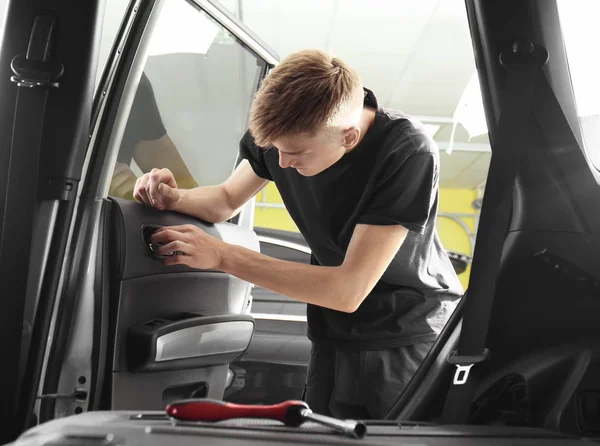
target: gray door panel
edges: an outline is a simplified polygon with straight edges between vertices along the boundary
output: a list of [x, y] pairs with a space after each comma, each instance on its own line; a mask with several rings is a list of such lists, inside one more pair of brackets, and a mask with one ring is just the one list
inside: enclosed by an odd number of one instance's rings
[[258, 242], [254, 232], [229, 223], [211, 225], [183, 215], [156, 210], [128, 200], [111, 199], [112, 209], [107, 237], [114, 266], [111, 273], [111, 306], [115, 319], [112, 329], [111, 343], [113, 348], [112, 368], [111, 409], [161, 409], [173, 399], [203, 396], [222, 398], [228, 371], [227, 364], [239, 357], [247, 348], [254, 330], [254, 322], [250, 316], [243, 314], [249, 304], [250, 284], [223, 272], [197, 270], [184, 266], [166, 267], [149, 246], [148, 237], [156, 228], [167, 225], [192, 224], [213, 236], [226, 241], [233, 240], [250, 249], [259, 250]]

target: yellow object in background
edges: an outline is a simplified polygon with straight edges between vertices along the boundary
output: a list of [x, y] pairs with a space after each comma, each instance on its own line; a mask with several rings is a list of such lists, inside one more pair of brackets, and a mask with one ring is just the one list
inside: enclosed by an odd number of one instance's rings
[[[441, 241], [445, 249], [461, 254], [472, 256], [472, 248], [469, 234], [463, 226], [454, 219], [459, 217], [473, 235], [475, 231], [475, 216], [480, 212], [472, 208], [472, 203], [477, 197], [476, 191], [464, 189], [440, 189], [440, 202], [437, 226]], [[270, 182], [265, 189], [256, 196], [256, 201], [254, 226], [298, 232], [298, 229], [285, 208], [271, 207], [265, 207], [260, 204], [264, 201], [268, 204], [282, 205], [282, 199], [274, 183]], [[463, 286], [467, 289], [471, 267], [470, 263], [465, 271], [458, 276]], [[445, 214], [453, 214], [452, 218]]]
[[265, 198], [267, 203], [282, 204], [282, 200], [278, 190], [276, 187], [274, 182], [270, 182], [265, 189], [256, 196], [256, 200], [254, 224], [257, 227], [261, 227], [284, 230], [298, 232], [298, 229], [285, 208], [265, 208], [261, 207], [260, 202]]
[[[461, 224], [450, 218], [443, 216], [446, 214], [460, 215], [460, 220], [465, 223], [471, 234], [475, 234], [476, 217], [480, 212], [472, 207], [472, 203], [477, 199], [477, 191], [466, 189], [440, 189], [440, 200], [437, 225], [438, 232], [443, 245], [445, 249], [451, 251], [461, 254], [472, 256], [473, 252], [473, 247], [469, 234]], [[464, 288], [467, 289], [471, 268], [471, 263], [464, 272], [458, 276]]]

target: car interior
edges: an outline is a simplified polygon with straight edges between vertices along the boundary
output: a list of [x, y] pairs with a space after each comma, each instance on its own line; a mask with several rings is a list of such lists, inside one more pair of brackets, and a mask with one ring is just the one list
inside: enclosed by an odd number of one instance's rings
[[[252, 96], [279, 56], [216, 0], [131, 0], [106, 65], [95, 89], [101, 1], [10, 0], [8, 4], [0, 57], [4, 72], [15, 55], [43, 40], [52, 41], [55, 23], [61, 23], [54, 58], [61, 61], [65, 72], [46, 98], [33, 88], [23, 93], [5, 74], [0, 81], [0, 144], [0, 203], [0, 281], [8, 284], [0, 319], [0, 354], [10, 366], [0, 384], [3, 402], [0, 408], [0, 445], [12, 441], [30, 428], [70, 416], [99, 411], [134, 411], [161, 418], [167, 404], [189, 398], [223, 399], [235, 378], [231, 365], [245, 356], [259, 324], [270, 324], [253, 317], [262, 307], [253, 305], [253, 285], [223, 272], [164, 266], [150, 237], [161, 226], [191, 224], [224, 241], [258, 251], [267, 234], [252, 230], [252, 202], [229, 222], [211, 224], [177, 213], [157, 210], [107, 193], [142, 72], [151, 80], [173, 77], [171, 84], [154, 92], [179, 112], [165, 115], [165, 125], [179, 146], [206, 137], [197, 159], [217, 158], [230, 167], [223, 172], [199, 162], [193, 176], [203, 185], [223, 180], [237, 164], [236, 153], [216, 150], [224, 138], [235, 147], [244, 131]], [[600, 330], [597, 320], [600, 309], [600, 173], [590, 154], [600, 152], [579, 120], [557, 1], [551, 0], [465, 1], [492, 149], [489, 177], [498, 180], [486, 189], [468, 289], [421, 366], [381, 423], [407, 425], [448, 425], [448, 396], [468, 379], [473, 388], [463, 425], [538, 429], [584, 439], [600, 440]], [[514, 50], [516, 40], [544, 48], [549, 56], [536, 75], [529, 104], [512, 123], [501, 111], [524, 104], [522, 84], [514, 83], [500, 57]], [[160, 45], [166, 15], [190, 16], [186, 26], [193, 30], [205, 25], [219, 44], [209, 58], [203, 52], [172, 54]], [[14, 129], [20, 129], [15, 103], [27, 111], [27, 99], [46, 112], [28, 124], [40, 126], [39, 172], [28, 186], [28, 151], [8, 162]], [[458, 363], [448, 359], [464, 349], [481, 322], [487, 356]], [[475, 433], [463, 428], [451, 435], [518, 438], [524, 431]], [[219, 129], [194, 108], [195, 101], [203, 101], [224, 125]], [[241, 76], [240, 89], [223, 98], [222, 90], [231, 76]], [[473, 314], [474, 302], [489, 302], [489, 324], [485, 313]], [[24, 187], [21, 204], [13, 197], [18, 187]], [[465, 363], [474, 370], [458, 378]], [[196, 43], [208, 38], [191, 32]], [[514, 180], [507, 175], [507, 166], [514, 167]]]

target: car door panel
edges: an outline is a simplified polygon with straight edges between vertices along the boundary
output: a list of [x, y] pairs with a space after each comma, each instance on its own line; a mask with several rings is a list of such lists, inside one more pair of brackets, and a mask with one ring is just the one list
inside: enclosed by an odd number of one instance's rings
[[[215, 170], [227, 175], [233, 170], [237, 154], [237, 141], [245, 129], [247, 112], [259, 82], [277, 58], [230, 15], [209, 0], [133, 0], [124, 20], [120, 12], [121, 30], [91, 106], [101, 21], [114, 18], [104, 15], [104, 2], [93, 2], [82, 9], [77, 2], [28, 1], [22, 8], [18, 47], [1, 57], [5, 62], [25, 49], [34, 9], [55, 9], [61, 25], [57, 58], [66, 68], [60, 87], [51, 91], [45, 125], [53, 130], [40, 166], [44, 173], [39, 199], [61, 200], [55, 221], [41, 226], [51, 240], [47, 277], [30, 277], [33, 288], [44, 282], [42, 305], [27, 305], [41, 322], [34, 327], [35, 340], [23, 386], [26, 392], [7, 392], [9, 404], [20, 396], [24, 403], [19, 409], [18, 426], [93, 409], [127, 408], [160, 409], [171, 399], [193, 396], [221, 397], [228, 377], [227, 363], [244, 351], [243, 338], [250, 340], [253, 321], [247, 314], [250, 284], [215, 271], [199, 271], [180, 266], [167, 268], [153, 256], [144, 239], [144, 227], [190, 223], [227, 242], [258, 250], [258, 243], [248, 223], [208, 225], [188, 217], [149, 209], [139, 204], [106, 198], [135, 92], [143, 67], [148, 68], [165, 122], [179, 149], [190, 150], [182, 157], [188, 161], [199, 184], [213, 183]], [[169, 64], [170, 58], [168, 54], [185, 54], [187, 63], [193, 58], [195, 72], [179, 70]], [[201, 42], [185, 38], [195, 32], [203, 33], [202, 26], [215, 32]], [[183, 16], [173, 17], [178, 2], [186, 7]], [[164, 20], [161, 34], [154, 31], [160, 14]], [[24, 336], [31, 327], [14, 318], [14, 324], [24, 327]], [[163, 321], [145, 332], [140, 325]], [[137, 176], [142, 175], [134, 162], [128, 165]], [[77, 388], [77, 398], [64, 398]], [[155, 38], [148, 55], [148, 44], [154, 32]], [[20, 338], [9, 346], [18, 350]], [[185, 104], [169, 102], [184, 97]], [[189, 129], [198, 131], [185, 140]], [[163, 77], [159, 71], [166, 67], [169, 72]], [[213, 159], [224, 160], [218, 168]], [[17, 366], [21, 359], [11, 354]], [[35, 416], [30, 412], [36, 400]], [[16, 387], [12, 378], [7, 385]]]
[[[229, 375], [228, 365], [245, 351], [254, 331], [254, 320], [248, 316], [251, 284], [227, 274], [179, 266], [165, 267], [148, 238], [161, 226], [191, 224], [228, 243], [258, 251], [259, 244], [246, 217], [234, 223], [209, 224], [185, 215], [153, 209], [132, 200], [134, 182], [151, 167], [168, 168], [171, 160], [179, 157], [198, 185], [209, 185], [224, 180], [233, 170], [237, 155], [237, 141], [241, 137], [252, 97], [268, 68], [276, 59], [229, 16], [208, 1], [158, 0], [130, 9], [124, 23], [134, 23], [133, 31], [115, 46], [100, 85], [102, 100], [97, 100], [94, 127], [87, 200], [102, 203], [104, 217], [98, 222], [95, 213], [89, 220], [90, 234], [100, 234], [89, 240], [87, 249], [99, 243], [97, 262], [82, 265], [84, 269], [96, 268], [94, 292], [80, 293], [80, 299], [95, 299], [98, 312], [76, 315], [87, 321], [79, 327], [104, 327], [89, 345], [92, 355], [91, 364], [97, 364], [105, 373], [89, 369], [88, 363], [66, 363], [60, 390], [72, 384], [72, 378], [90, 375], [94, 392], [90, 399], [96, 409], [161, 409], [172, 399], [207, 396], [221, 399]], [[61, 414], [68, 414], [81, 408], [70, 402], [59, 409]], [[126, 173], [127, 182], [119, 183], [118, 173]], [[230, 92], [224, 96], [220, 93], [224, 88]]]
[[[124, 281], [149, 276], [153, 277], [163, 274], [173, 274], [181, 272], [193, 272], [204, 276], [208, 271], [195, 270], [184, 265], [166, 266], [162, 262], [148, 246], [149, 236], [157, 229], [164, 226], [194, 225], [210, 235], [230, 243], [235, 242], [247, 248], [258, 251], [259, 246], [257, 237], [251, 231], [230, 223], [222, 223], [212, 224], [201, 221], [190, 216], [169, 211], [162, 211], [154, 209], [136, 202], [112, 197], [114, 211], [113, 226], [112, 230], [115, 247], [118, 251], [114, 262], [120, 270], [116, 272], [119, 278]], [[245, 281], [234, 279], [238, 282], [246, 285]], [[218, 272], [219, 277], [227, 275]]]
[[227, 364], [239, 357], [247, 348], [254, 330], [254, 320], [243, 312], [249, 307], [250, 285], [246, 282], [223, 272], [192, 269], [184, 265], [166, 266], [151, 248], [150, 236], [158, 227], [188, 224], [198, 227], [210, 235], [258, 251], [259, 243], [253, 232], [230, 223], [209, 224], [185, 215], [157, 210], [129, 200], [112, 198], [106, 203], [111, 209], [105, 236], [110, 246], [110, 256], [113, 266], [110, 279], [112, 293], [111, 301], [116, 319], [113, 329], [112, 389], [111, 408], [116, 409], [161, 408], [173, 398], [200, 396], [198, 389], [204, 389], [202, 396], [222, 397], [227, 375]]
[[[247, 291], [244, 285], [232, 286], [232, 278], [218, 273], [179, 273], [158, 278], [134, 279], [128, 283], [122, 285], [119, 290], [119, 307], [117, 339], [116, 346], [118, 353], [115, 358], [114, 367], [115, 371], [128, 369], [127, 348], [127, 334], [130, 328], [159, 318], [164, 320], [163, 325], [201, 316], [227, 314], [241, 314], [240, 310], [245, 304]], [[238, 307], [237, 311], [232, 310], [232, 306]]]

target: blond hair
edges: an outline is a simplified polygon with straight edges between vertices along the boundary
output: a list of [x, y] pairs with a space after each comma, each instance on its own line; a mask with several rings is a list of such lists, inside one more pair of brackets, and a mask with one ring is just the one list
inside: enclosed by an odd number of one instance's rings
[[359, 75], [343, 61], [320, 50], [303, 50], [288, 56], [267, 75], [255, 97], [250, 112], [249, 129], [257, 145], [263, 147], [270, 147], [275, 140], [282, 136], [299, 135], [313, 135], [322, 130], [339, 126], [358, 118], [352, 112], [362, 108], [364, 95]]

